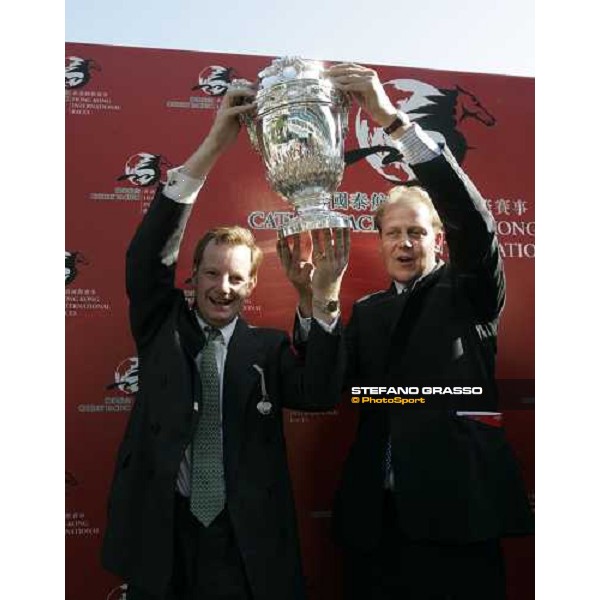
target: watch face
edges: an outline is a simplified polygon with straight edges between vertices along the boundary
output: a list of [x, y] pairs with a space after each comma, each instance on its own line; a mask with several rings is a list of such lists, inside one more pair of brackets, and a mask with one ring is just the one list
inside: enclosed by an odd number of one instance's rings
[[339, 305], [339, 301], [333, 300], [332, 300], [328, 302], [326, 306], [326, 310], [329, 312], [334, 312], [338, 310]]

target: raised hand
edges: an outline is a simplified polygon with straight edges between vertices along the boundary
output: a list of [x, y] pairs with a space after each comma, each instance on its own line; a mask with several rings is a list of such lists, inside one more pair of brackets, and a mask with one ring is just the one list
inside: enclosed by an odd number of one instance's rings
[[184, 167], [187, 174], [197, 179], [205, 177], [222, 154], [235, 140], [241, 127], [240, 115], [247, 114], [252, 114], [256, 107], [254, 100], [255, 91], [249, 87], [231, 89], [223, 96], [221, 104], [217, 112], [209, 133], [195, 152], [185, 162]]
[[[298, 233], [288, 238], [280, 238], [277, 243], [277, 253], [287, 278], [298, 292], [300, 313], [304, 317], [309, 317], [312, 312], [312, 274], [314, 267], [310, 260], [310, 255], [307, 260], [303, 260], [301, 254], [301, 237]], [[292, 245], [291, 250], [289, 244], [290, 240]]]
[[342, 279], [348, 265], [350, 249], [350, 229], [325, 229], [323, 230], [313, 230], [311, 234], [313, 246], [312, 259], [314, 266], [314, 271], [312, 275], [312, 282], [313, 296], [322, 299], [336, 299], [339, 295]]
[[342, 280], [348, 264], [350, 248], [350, 229], [338, 229], [332, 230], [327, 229], [311, 231], [312, 251], [308, 257], [302, 259], [301, 242], [300, 234], [280, 239], [277, 246], [278, 255], [287, 277], [299, 294], [300, 311], [303, 317], [307, 317], [316, 312], [321, 319], [330, 320], [331, 314], [324, 314], [320, 308], [329, 301], [338, 299]]
[[241, 127], [240, 116], [245, 113], [250, 114], [257, 108], [254, 99], [256, 92], [251, 88], [237, 88], [230, 88], [222, 98], [221, 103], [210, 131], [206, 139], [207, 141], [215, 144], [220, 150], [224, 150], [235, 141]]
[[397, 115], [396, 109], [387, 95], [375, 70], [353, 63], [339, 63], [327, 69], [325, 73], [337, 88], [346, 92], [357, 101], [362, 108], [381, 126], [385, 127], [394, 121]]

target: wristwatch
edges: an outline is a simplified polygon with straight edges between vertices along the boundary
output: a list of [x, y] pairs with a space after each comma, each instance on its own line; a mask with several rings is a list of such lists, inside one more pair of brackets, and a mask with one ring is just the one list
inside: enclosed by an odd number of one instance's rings
[[400, 111], [398, 111], [396, 118], [386, 127], [383, 130], [385, 134], [390, 135], [400, 127], [408, 126], [411, 123], [406, 114]]
[[340, 304], [339, 299], [320, 300], [320, 299], [313, 298], [312, 303], [319, 309], [324, 312], [332, 314], [336, 312], [340, 309]]

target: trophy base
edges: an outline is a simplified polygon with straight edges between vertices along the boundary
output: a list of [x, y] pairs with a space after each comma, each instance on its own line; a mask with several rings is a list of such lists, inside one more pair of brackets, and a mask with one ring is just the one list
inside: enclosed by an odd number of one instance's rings
[[340, 229], [351, 228], [351, 220], [345, 215], [329, 210], [314, 210], [293, 217], [288, 223], [279, 230], [279, 237], [284, 238], [293, 235], [318, 229], [342, 228]]

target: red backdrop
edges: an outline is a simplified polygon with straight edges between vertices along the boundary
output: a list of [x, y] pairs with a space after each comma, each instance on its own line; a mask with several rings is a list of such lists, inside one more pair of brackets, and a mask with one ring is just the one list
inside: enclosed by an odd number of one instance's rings
[[[210, 128], [224, 83], [233, 76], [252, 80], [274, 57], [147, 49], [81, 44], [66, 44], [66, 294], [66, 587], [68, 600], [125, 600], [127, 588], [99, 565], [99, 549], [105, 522], [105, 503], [115, 455], [137, 387], [135, 347], [129, 332], [124, 284], [124, 254], [129, 241], [167, 168], [183, 163]], [[442, 134], [484, 196], [497, 221], [508, 278], [508, 301], [500, 327], [498, 378], [523, 382], [516, 402], [506, 414], [506, 427], [533, 498], [534, 261], [535, 247], [534, 174], [534, 79], [386, 66], [375, 66], [393, 99], [426, 128]], [[192, 247], [199, 234], [209, 226], [238, 223], [252, 228], [266, 255], [255, 294], [244, 312], [250, 323], [291, 329], [295, 294], [281, 272], [275, 252], [275, 227], [290, 209], [267, 185], [260, 159], [243, 133], [239, 141], [213, 169], [190, 221], [180, 256], [178, 283], [183, 286], [190, 273]], [[339, 599], [340, 556], [329, 540], [330, 508], [340, 468], [352, 438], [356, 416], [349, 405], [321, 415], [287, 412], [285, 424], [310, 600]], [[389, 187], [411, 176], [398, 162], [381, 168], [381, 153], [349, 164], [333, 203], [355, 221], [351, 262], [342, 290], [343, 319], [355, 298], [388, 285], [377, 251], [377, 239], [372, 230], [372, 213]], [[510, 600], [533, 597], [533, 539], [505, 540]], [[354, 105], [350, 116], [346, 152], [377, 144], [377, 133]]]

